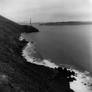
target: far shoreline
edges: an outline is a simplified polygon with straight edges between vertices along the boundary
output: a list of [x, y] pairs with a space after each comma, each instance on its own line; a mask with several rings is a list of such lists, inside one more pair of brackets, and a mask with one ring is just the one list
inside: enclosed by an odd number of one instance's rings
[[54, 26], [58, 25], [56, 26], [61, 25], [92, 25], [92, 22], [87, 21], [89, 22], [87, 22], [83, 21], [85, 22], [81, 21], [69, 21], [65, 22], [49, 22], [41, 23], [37, 23], [40, 25], [44, 25], [48, 26], [53, 25], [51, 26], [56, 25]]

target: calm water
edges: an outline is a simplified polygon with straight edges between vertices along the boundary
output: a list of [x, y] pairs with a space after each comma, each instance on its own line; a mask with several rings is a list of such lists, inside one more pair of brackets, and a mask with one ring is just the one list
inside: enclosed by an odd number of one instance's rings
[[39, 51], [43, 57], [51, 60], [57, 64], [66, 64], [73, 65], [78, 68], [80, 69], [87, 70], [91, 72], [92, 70], [92, 57], [91, 59], [92, 55], [92, 25], [67, 25], [63, 26], [35, 26], [41, 31], [37, 33], [28, 34], [27, 36], [29, 40], [32, 39], [36, 42], [36, 45]]

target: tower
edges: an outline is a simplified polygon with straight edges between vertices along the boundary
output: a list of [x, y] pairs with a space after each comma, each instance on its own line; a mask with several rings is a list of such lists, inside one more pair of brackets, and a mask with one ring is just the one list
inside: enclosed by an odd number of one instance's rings
[[32, 25], [31, 20], [31, 16], [30, 19], [30, 25]]

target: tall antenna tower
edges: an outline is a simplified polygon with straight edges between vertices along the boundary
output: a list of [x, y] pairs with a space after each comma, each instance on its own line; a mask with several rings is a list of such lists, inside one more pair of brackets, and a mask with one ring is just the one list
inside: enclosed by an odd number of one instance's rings
[[30, 18], [30, 25], [32, 25], [31, 16]]

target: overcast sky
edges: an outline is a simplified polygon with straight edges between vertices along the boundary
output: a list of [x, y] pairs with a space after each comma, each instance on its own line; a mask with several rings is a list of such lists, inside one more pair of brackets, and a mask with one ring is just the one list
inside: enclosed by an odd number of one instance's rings
[[92, 0], [0, 0], [0, 14], [19, 22], [29, 21], [30, 17], [32, 18], [32, 22], [37, 22], [54, 21], [60, 21], [75, 20], [79, 20], [92, 21]]

